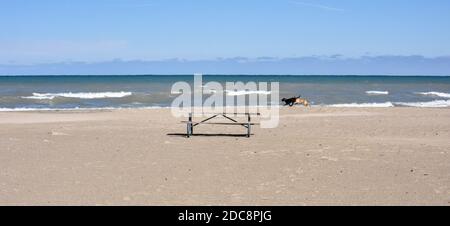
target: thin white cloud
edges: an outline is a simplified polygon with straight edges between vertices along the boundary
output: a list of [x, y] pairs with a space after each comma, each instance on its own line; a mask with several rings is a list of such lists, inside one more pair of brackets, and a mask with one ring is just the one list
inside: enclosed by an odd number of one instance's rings
[[24, 63], [29, 64], [48, 62], [51, 62], [63, 58], [63, 59], [80, 60], [86, 60], [87, 58], [91, 60], [124, 54], [129, 48], [129, 43], [124, 40], [45, 40], [6, 40], [1, 42], [0, 43], [0, 62], [9, 61], [19, 61], [20, 58]]
[[325, 5], [313, 3], [304, 2], [300, 1], [288, 1], [291, 3], [295, 5], [302, 6], [310, 7], [319, 9], [328, 11], [332, 11], [341, 12], [345, 11], [344, 9], [340, 8], [333, 7]]
[[382, 55], [378, 56], [347, 57], [317, 56], [289, 58], [268, 58], [272, 60], [249, 58], [241, 57], [210, 60], [185, 60], [179, 59], [157, 60], [127, 60], [89, 61], [34, 64], [25, 65], [20, 63], [6, 64], [0, 60], [0, 75], [66, 75], [70, 74], [83, 75], [113, 75], [120, 74], [124, 75], [135, 74], [188, 74], [201, 68], [204, 74], [238, 74], [291, 75], [441, 75], [446, 76], [450, 75], [450, 56], [439, 57]]

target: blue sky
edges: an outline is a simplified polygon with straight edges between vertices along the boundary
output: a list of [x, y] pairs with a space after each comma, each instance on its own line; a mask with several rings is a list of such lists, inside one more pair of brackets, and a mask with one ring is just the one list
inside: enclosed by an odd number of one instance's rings
[[0, 65], [33, 65], [63, 63], [80, 61], [89, 63], [110, 61], [120, 59], [124, 61], [162, 61], [175, 58], [193, 61], [241, 57], [249, 58], [268, 57], [283, 59], [288, 58], [311, 57], [323, 58], [337, 56], [345, 58], [353, 58], [387, 56], [406, 56], [416, 55], [431, 59], [450, 55], [450, 1], [446, 0], [257, 0], [59, 0], [41, 0], [37, 1], [21, 0], [0, 0]]

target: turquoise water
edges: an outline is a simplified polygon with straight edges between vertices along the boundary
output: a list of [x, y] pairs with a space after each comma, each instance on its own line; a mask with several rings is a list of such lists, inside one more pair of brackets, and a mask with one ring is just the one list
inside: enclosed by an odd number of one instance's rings
[[[154, 107], [168, 107], [177, 95], [170, 93], [172, 84], [179, 81], [193, 82], [193, 75], [187, 75], [105, 76], [0, 76], [0, 110], [6, 111], [21, 110], [48, 109], [106, 108], [131, 108]], [[203, 75], [203, 82], [216, 81], [221, 83], [230, 82], [280, 82], [280, 98], [301, 95], [309, 100], [315, 105], [381, 107], [403, 106], [420, 107], [450, 107], [450, 77], [416, 76], [295, 76], [221, 75]]]

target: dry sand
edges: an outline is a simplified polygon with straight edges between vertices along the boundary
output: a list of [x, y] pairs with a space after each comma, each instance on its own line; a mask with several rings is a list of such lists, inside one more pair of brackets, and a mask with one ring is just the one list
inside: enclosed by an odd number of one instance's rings
[[450, 109], [388, 108], [379, 109], [303, 108], [283, 108], [281, 114], [281, 123], [277, 129], [255, 129], [253, 138], [227, 136], [222, 134], [246, 133], [244, 128], [205, 125], [196, 129], [196, 133], [215, 133], [222, 136], [195, 136], [189, 140], [178, 134], [185, 133], [185, 125], [178, 122], [182, 120], [173, 118], [168, 109], [150, 110], [125, 110], [86, 112], [0, 112], [0, 205], [450, 205]]

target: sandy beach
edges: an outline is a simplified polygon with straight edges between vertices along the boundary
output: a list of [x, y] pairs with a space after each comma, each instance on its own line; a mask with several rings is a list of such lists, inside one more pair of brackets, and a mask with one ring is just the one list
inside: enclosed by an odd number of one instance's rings
[[0, 112], [0, 205], [450, 205], [450, 109], [400, 108], [303, 108], [295, 107], [281, 109], [280, 127], [273, 129], [254, 128], [252, 137], [229, 136], [225, 134], [245, 134], [244, 128], [207, 125], [197, 128], [195, 132], [201, 134], [215, 134], [220, 136], [198, 136], [188, 139], [182, 136], [186, 129], [179, 119], [172, 117], [169, 109], [78, 112]]

